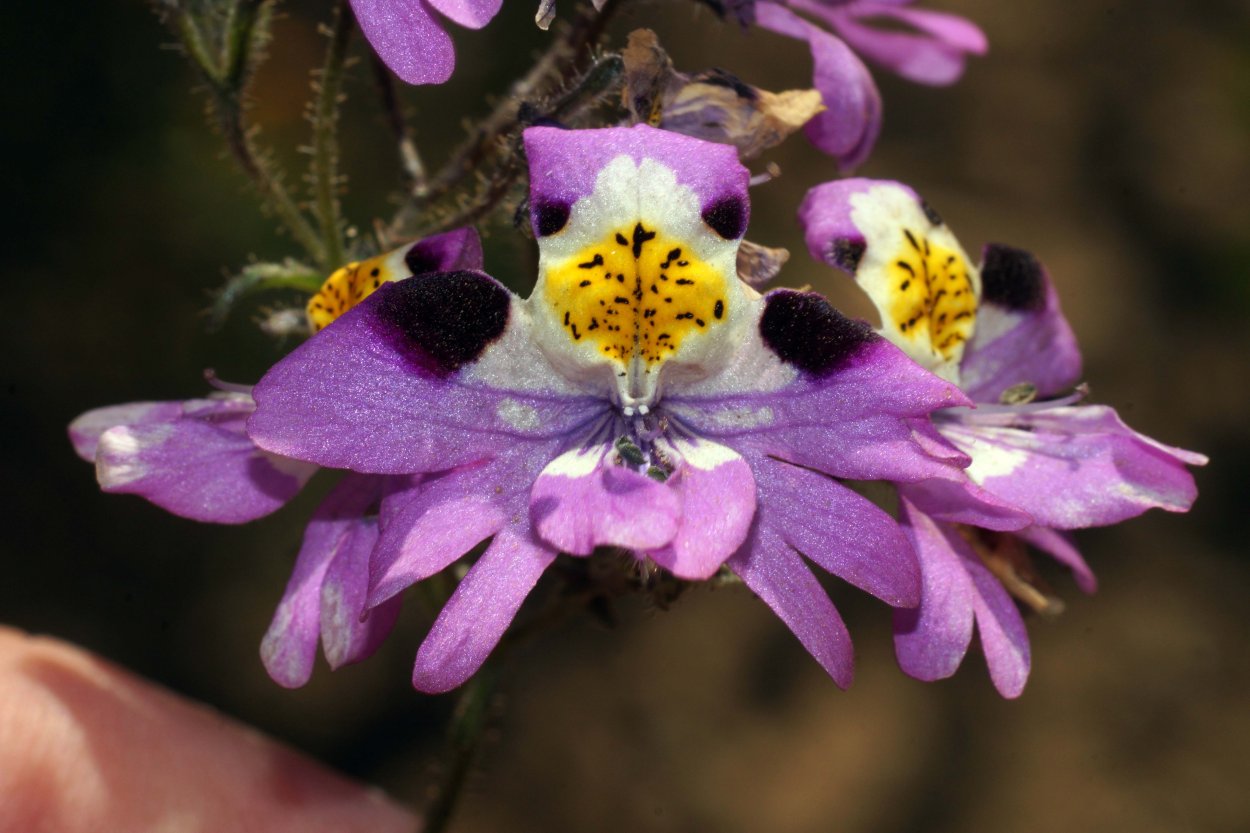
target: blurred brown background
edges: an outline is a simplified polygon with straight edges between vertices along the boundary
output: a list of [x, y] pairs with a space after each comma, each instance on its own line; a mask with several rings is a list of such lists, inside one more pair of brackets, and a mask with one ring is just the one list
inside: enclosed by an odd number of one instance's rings
[[[884, 136], [864, 175], [908, 180], [941, 210], [971, 252], [990, 239], [1031, 248], [1048, 263], [1084, 347], [1093, 394], [1154, 438], [1208, 453], [1215, 462], [1198, 475], [1202, 496], [1190, 516], [1152, 515], [1079, 539], [1103, 586], [1085, 599], [1063, 575], [1051, 574], [1070, 608], [1058, 621], [1032, 621], [1035, 672], [1020, 701], [1000, 701], [976, 657], [953, 680], [928, 686], [905, 678], [894, 666], [885, 607], [839, 586], [831, 588], [857, 639], [859, 676], [851, 692], [839, 692], [769, 611], [743, 591], [692, 591], [667, 613], [625, 604], [617, 629], [579, 618], [511, 663], [505, 714], [479, 762], [456, 831], [1239, 831], [1250, 829], [1250, 675], [1247, 668], [1246, 472], [1250, 462], [1250, 16], [1244, 2], [945, 0], [927, 5], [965, 13], [985, 27], [993, 48], [954, 89], [926, 90], [877, 74], [887, 107]], [[283, 738], [338, 767], [420, 804], [451, 701], [412, 692], [409, 666], [424, 625], [413, 609], [375, 659], [286, 692], [266, 678], [256, 651], [320, 487], [275, 516], [243, 528], [206, 527], [171, 517], [133, 497], [102, 496], [66, 441], [63, 426], [80, 411], [107, 403], [197, 396], [205, 366], [232, 380], [252, 381], [286, 349], [255, 332], [246, 309], [217, 334], [204, 331], [205, 294], [251, 255], [273, 259], [289, 253], [204, 125], [189, 71], [142, 4], [117, 2], [6, 5], [3, 13], [5, 238], [4, 507], [0, 620], [74, 641]], [[435, 165], [462, 134], [460, 119], [485, 110], [482, 91], [500, 92], [548, 37], [532, 27], [533, 0], [508, 0], [501, 18], [481, 33], [456, 32], [462, 58], [452, 85], [408, 91], [423, 150]], [[805, 85], [810, 69], [804, 46], [760, 32], [746, 36], [677, 0], [657, 1], [614, 26], [618, 45], [633, 26], [650, 24], [686, 71], [719, 64], [771, 89]], [[785, 176], [756, 190], [751, 238], [795, 252], [783, 283], [817, 285], [846, 310], [868, 314], [853, 287], [808, 259], [792, 215], [804, 189], [834, 171], [798, 137], [773, 154]], [[321, 60], [315, 25], [328, 3], [290, 2], [258, 87], [256, 116], [287, 163], [305, 136], [306, 68]], [[363, 64], [353, 71], [344, 137], [349, 217], [363, 228], [388, 213], [398, 173]], [[519, 286], [534, 268], [527, 245], [502, 228], [489, 239], [488, 267]]]

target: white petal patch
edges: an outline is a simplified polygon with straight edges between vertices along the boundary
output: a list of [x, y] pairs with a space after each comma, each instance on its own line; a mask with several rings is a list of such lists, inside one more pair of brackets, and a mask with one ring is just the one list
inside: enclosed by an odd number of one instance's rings
[[537, 429], [541, 424], [541, 419], [536, 409], [531, 405], [509, 398], [504, 398], [497, 407], [497, 415], [504, 423], [521, 430], [530, 430]]
[[1001, 433], [1009, 443], [1012, 434], [1016, 433], [1016, 429], [1001, 429], [979, 426], [975, 432], [951, 431], [945, 429], [941, 432], [958, 448], [969, 456], [972, 461], [965, 471], [968, 477], [977, 484], [983, 484], [986, 479], [1009, 476], [1027, 462], [1030, 456], [1028, 452], [989, 441], [983, 437]]
[[585, 477], [594, 472], [606, 454], [606, 449], [602, 446], [597, 446], [589, 449], [575, 449], [564, 453], [550, 462], [543, 471], [543, 476], [558, 476], [573, 479]]
[[127, 426], [118, 426], [110, 429], [100, 436], [97, 455], [97, 479], [102, 489], [106, 490], [129, 484], [146, 476], [150, 469], [139, 458], [145, 453], [167, 441], [174, 434], [174, 426], [165, 424], [153, 424], [137, 429]]

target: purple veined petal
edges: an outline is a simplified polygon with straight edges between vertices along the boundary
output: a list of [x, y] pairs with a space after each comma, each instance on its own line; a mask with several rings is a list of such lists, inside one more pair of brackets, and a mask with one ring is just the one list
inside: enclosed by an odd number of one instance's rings
[[[367, 557], [377, 536], [376, 523], [363, 517], [369, 508], [378, 501], [387, 482], [387, 478], [367, 477], [348, 474], [340, 481], [318, 508], [309, 523], [290, 579], [261, 645], [261, 657], [270, 676], [281, 685], [292, 688], [304, 685], [311, 676], [323, 620], [322, 602], [326, 573], [332, 562], [345, 553], [349, 553], [347, 568], [357, 563], [362, 553], [350, 553], [354, 549], [363, 550], [364, 563], [361, 572], [366, 582], [368, 576]], [[336, 649], [336, 657], [343, 658], [341, 636]]]
[[914, 607], [920, 600], [920, 574], [911, 545], [894, 519], [871, 502], [826, 476], [769, 458], [752, 460], [760, 488], [760, 524], [771, 529], [793, 547], [825, 570], [894, 606]]
[[[875, 3], [856, 3], [830, 9], [810, 0], [792, 0], [793, 6], [820, 16], [858, 53], [902, 77], [917, 83], [939, 86], [951, 84], [963, 74], [967, 55], [985, 53], [989, 47], [984, 33], [972, 22], [955, 15], [930, 10], [899, 8], [891, 4]], [[914, 31], [906, 32], [879, 28], [863, 22], [869, 18], [885, 18], [909, 27]]]
[[668, 393], [666, 407], [691, 433], [727, 444], [742, 453], [748, 451], [777, 457], [843, 478], [910, 481], [947, 475], [959, 465], [958, 455], [949, 451], [932, 455], [932, 438], [918, 435], [914, 422], [935, 410], [969, 403], [958, 388], [919, 367], [865, 324], [846, 319], [817, 294], [780, 290], [764, 296], [757, 332], [739, 348], [737, 362], [704, 383]]
[[972, 580], [974, 590], [971, 601], [982, 646], [992, 683], [1003, 697], [1013, 699], [1022, 693], [1029, 674], [1031, 660], [1029, 639], [1020, 611], [1006, 590], [975, 555], [961, 554], [964, 566]]
[[425, 0], [350, 0], [353, 11], [364, 35], [383, 62], [402, 80], [410, 84], [441, 84], [449, 79], [454, 68], [455, 56], [452, 42], [440, 23], [434, 19]]
[[848, 688], [853, 680], [854, 654], [849, 632], [827, 594], [802, 558], [777, 535], [757, 524], [747, 542], [728, 560], [728, 565], [757, 596], [777, 614], [840, 688]]
[[881, 120], [881, 100], [876, 85], [867, 69], [850, 48], [838, 38], [805, 20], [777, 3], [759, 2], [755, 9], [757, 24], [779, 34], [807, 41], [813, 57], [813, 84], [821, 93], [827, 110], [810, 121], [805, 129], [809, 139], [816, 147], [836, 158], [841, 169], [850, 170], [862, 163], [870, 154], [880, 130]]
[[[97, 479], [105, 492], [137, 494], [172, 513], [189, 519], [219, 523], [242, 523], [267, 515], [291, 500], [318, 467], [258, 449], [245, 432], [245, 421], [253, 407], [251, 399], [243, 395], [225, 397], [176, 403], [178, 413], [168, 420], [116, 425], [98, 435], [96, 454]], [[140, 415], [152, 418], [156, 412], [148, 411]]]
[[513, 295], [485, 274], [464, 271], [422, 276], [386, 284], [275, 365], [254, 388], [258, 408], [247, 426], [255, 443], [277, 454], [367, 473], [398, 474], [439, 471], [490, 457], [520, 444], [564, 438], [602, 417], [610, 405], [600, 397], [581, 393], [564, 382], [530, 339], [528, 319]]
[[1072, 536], [1060, 531], [1038, 526], [1033, 526], [1014, 532], [1017, 536], [1032, 546], [1046, 553], [1070, 569], [1077, 585], [1084, 593], [1091, 594], [1097, 591], [1097, 579], [1072, 541]]
[[640, 124], [630, 127], [572, 131], [549, 127], [532, 127], [524, 131], [524, 141], [530, 172], [530, 208], [534, 233], [541, 238], [556, 234], [569, 218], [569, 212], [577, 201], [592, 194], [601, 171], [617, 157], [628, 156], [638, 165], [649, 159], [664, 165], [674, 173], [678, 183], [692, 189], [704, 210], [727, 199], [737, 200], [742, 210], [741, 225], [745, 230], [749, 208], [747, 192], [750, 173], [739, 161], [737, 151], [733, 146], [717, 144]]
[[1044, 268], [1034, 256], [1023, 250], [992, 244], [985, 247], [981, 269], [983, 296], [977, 319], [977, 329], [967, 347], [960, 367], [962, 387], [975, 402], [997, 403], [1006, 389], [1021, 383], [1033, 384], [1040, 398], [1053, 397], [1069, 389], [1081, 379], [1082, 359], [1075, 335], [1060, 308], [1058, 297]]
[[633, 550], [650, 550], [665, 546], [677, 533], [682, 515], [682, 495], [674, 488], [612, 461], [614, 446], [609, 442], [571, 449], [552, 460], [533, 483], [529, 511], [535, 534], [556, 549], [575, 555], [588, 555], [598, 546], [617, 546]]
[[95, 462], [99, 438], [105, 431], [118, 426], [128, 426], [172, 422], [182, 416], [185, 402], [136, 402], [94, 409], [86, 412], [70, 423], [68, 431], [71, 442], [79, 457], [88, 462]]
[[376, 604], [399, 593], [411, 585], [442, 570], [484, 540], [499, 532], [513, 516], [526, 516], [529, 491], [539, 472], [555, 453], [555, 446], [542, 446], [532, 449], [528, 447], [492, 460], [421, 478], [408, 488], [388, 496], [381, 507], [381, 538], [372, 561], [370, 604]]
[[941, 526], [900, 496], [900, 522], [912, 543], [919, 561], [922, 583], [920, 608], [909, 610], [897, 610], [894, 614], [894, 638], [896, 654], [901, 670], [918, 680], [933, 681], [954, 675], [971, 645], [974, 621], [973, 597], [977, 593], [959, 552], [963, 551], [974, 560], [975, 555], [957, 533]]
[[710, 441], [677, 439], [672, 442], [671, 454], [682, 463], [666, 484], [679, 493], [682, 503], [682, 513], [676, 534], [668, 544], [647, 554], [656, 562], [681, 579], [704, 580], [714, 575], [725, 561], [747, 538], [756, 510], [756, 484], [748, 462], [730, 448]]
[[500, 10], [502, 0], [424, 0], [431, 6], [456, 23], [464, 27], [472, 29], [480, 29], [492, 20]]
[[555, 560], [556, 553], [531, 537], [523, 523], [502, 531], [461, 581], [435, 622], [417, 654], [413, 675], [413, 685], [419, 690], [429, 693], [440, 693], [456, 688], [476, 672], [496, 645], [546, 568]]
[[415, 275], [429, 273], [469, 270], [483, 270], [484, 258], [480, 236], [474, 227], [463, 227], [418, 240], [405, 252], [405, 262], [410, 273]]
[[1153, 507], [1181, 513], [1188, 510], [1196, 496], [1196, 485], [1186, 466], [1205, 464], [1205, 456], [1165, 446], [1128, 428], [1111, 408], [1103, 406], [1069, 406], [1007, 414], [978, 416], [974, 412], [955, 419], [943, 419], [939, 426], [945, 436], [974, 459], [967, 475], [993, 495], [1028, 512], [1039, 526], [1069, 529], [1112, 524], [1136, 516]]

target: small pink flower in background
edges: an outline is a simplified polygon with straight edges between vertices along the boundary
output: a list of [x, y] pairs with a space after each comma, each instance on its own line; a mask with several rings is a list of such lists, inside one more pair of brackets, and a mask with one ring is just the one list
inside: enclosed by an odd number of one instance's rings
[[502, 0], [350, 0], [352, 9], [363, 33], [384, 63], [401, 79], [410, 84], [441, 84], [449, 79], [455, 67], [455, 48], [438, 14], [465, 28], [480, 29], [492, 20], [500, 9]]
[[729, 11], [738, 19], [809, 43], [814, 63], [813, 84], [821, 92], [827, 110], [809, 123], [805, 131], [814, 145], [836, 158], [843, 169], [852, 169], [866, 161], [880, 131], [882, 104], [876, 85], [859, 56], [913, 82], [930, 85], [949, 85], [960, 78], [968, 55], [983, 55], [989, 48], [984, 34], [975, 24], [957, 15], [929, 10], [906, 8], [913, 0], [758, 0], [752, 5], [738, 3]]

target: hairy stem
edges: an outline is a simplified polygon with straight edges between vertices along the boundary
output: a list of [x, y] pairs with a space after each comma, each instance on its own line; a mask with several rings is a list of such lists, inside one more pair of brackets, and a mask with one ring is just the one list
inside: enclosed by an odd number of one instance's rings
[[411, 196], [418, 198], [425, 196], [428, 192], [427, 174], [414, 140], [412, 131], [404, 117], [392, 74], [386, 66], [375, 53], [371, 53], [371, 61], [379, 96], [384, 114], [397, 144], [401, 165], [411, 184]]
[[342, 239], [343, 224], [338, 196], [337, 149], [336, 144], [343, 71], [348, 46], [354, 26], [354, 19], [345, 1], [341, 0], [336, 6], [329, 34], [330, 40], [324, 64], [315, 81], [316, 98], [312, 106], [311, 119], [313, 129], [311, 178], [315, 200], [316, 215], [320, 226], [327, 272], [344, 263]]
[[490, 723], [493, 699], [498, 681], [497, 670], [492, 663], [487, 663], [464, 687], [457, 702], [447, 734], [446, 772], [433, 801], [426, 811], [423, 833], [442, 833], [446, 830], [468, 778], [474, 758], [483, 735]]
[[303, 214], [278, 175], [274, 173], [267, 157], [255, 144], [255, 130], [246, 124], [245, 113], [246, 88], [263, 56], [268, 41], [275, 0], [237, 0], [229, 6], [221, 23], [220, 44], [210, 42], [204, 27], [183, 0], [164, 0], [157, 8], [167, 19], [191, 62], [207, 89], [210, 115], [235, 161], [250, 180], [265, 205], [317, 263], [324, 266], [327, 260], [321, 239]]

